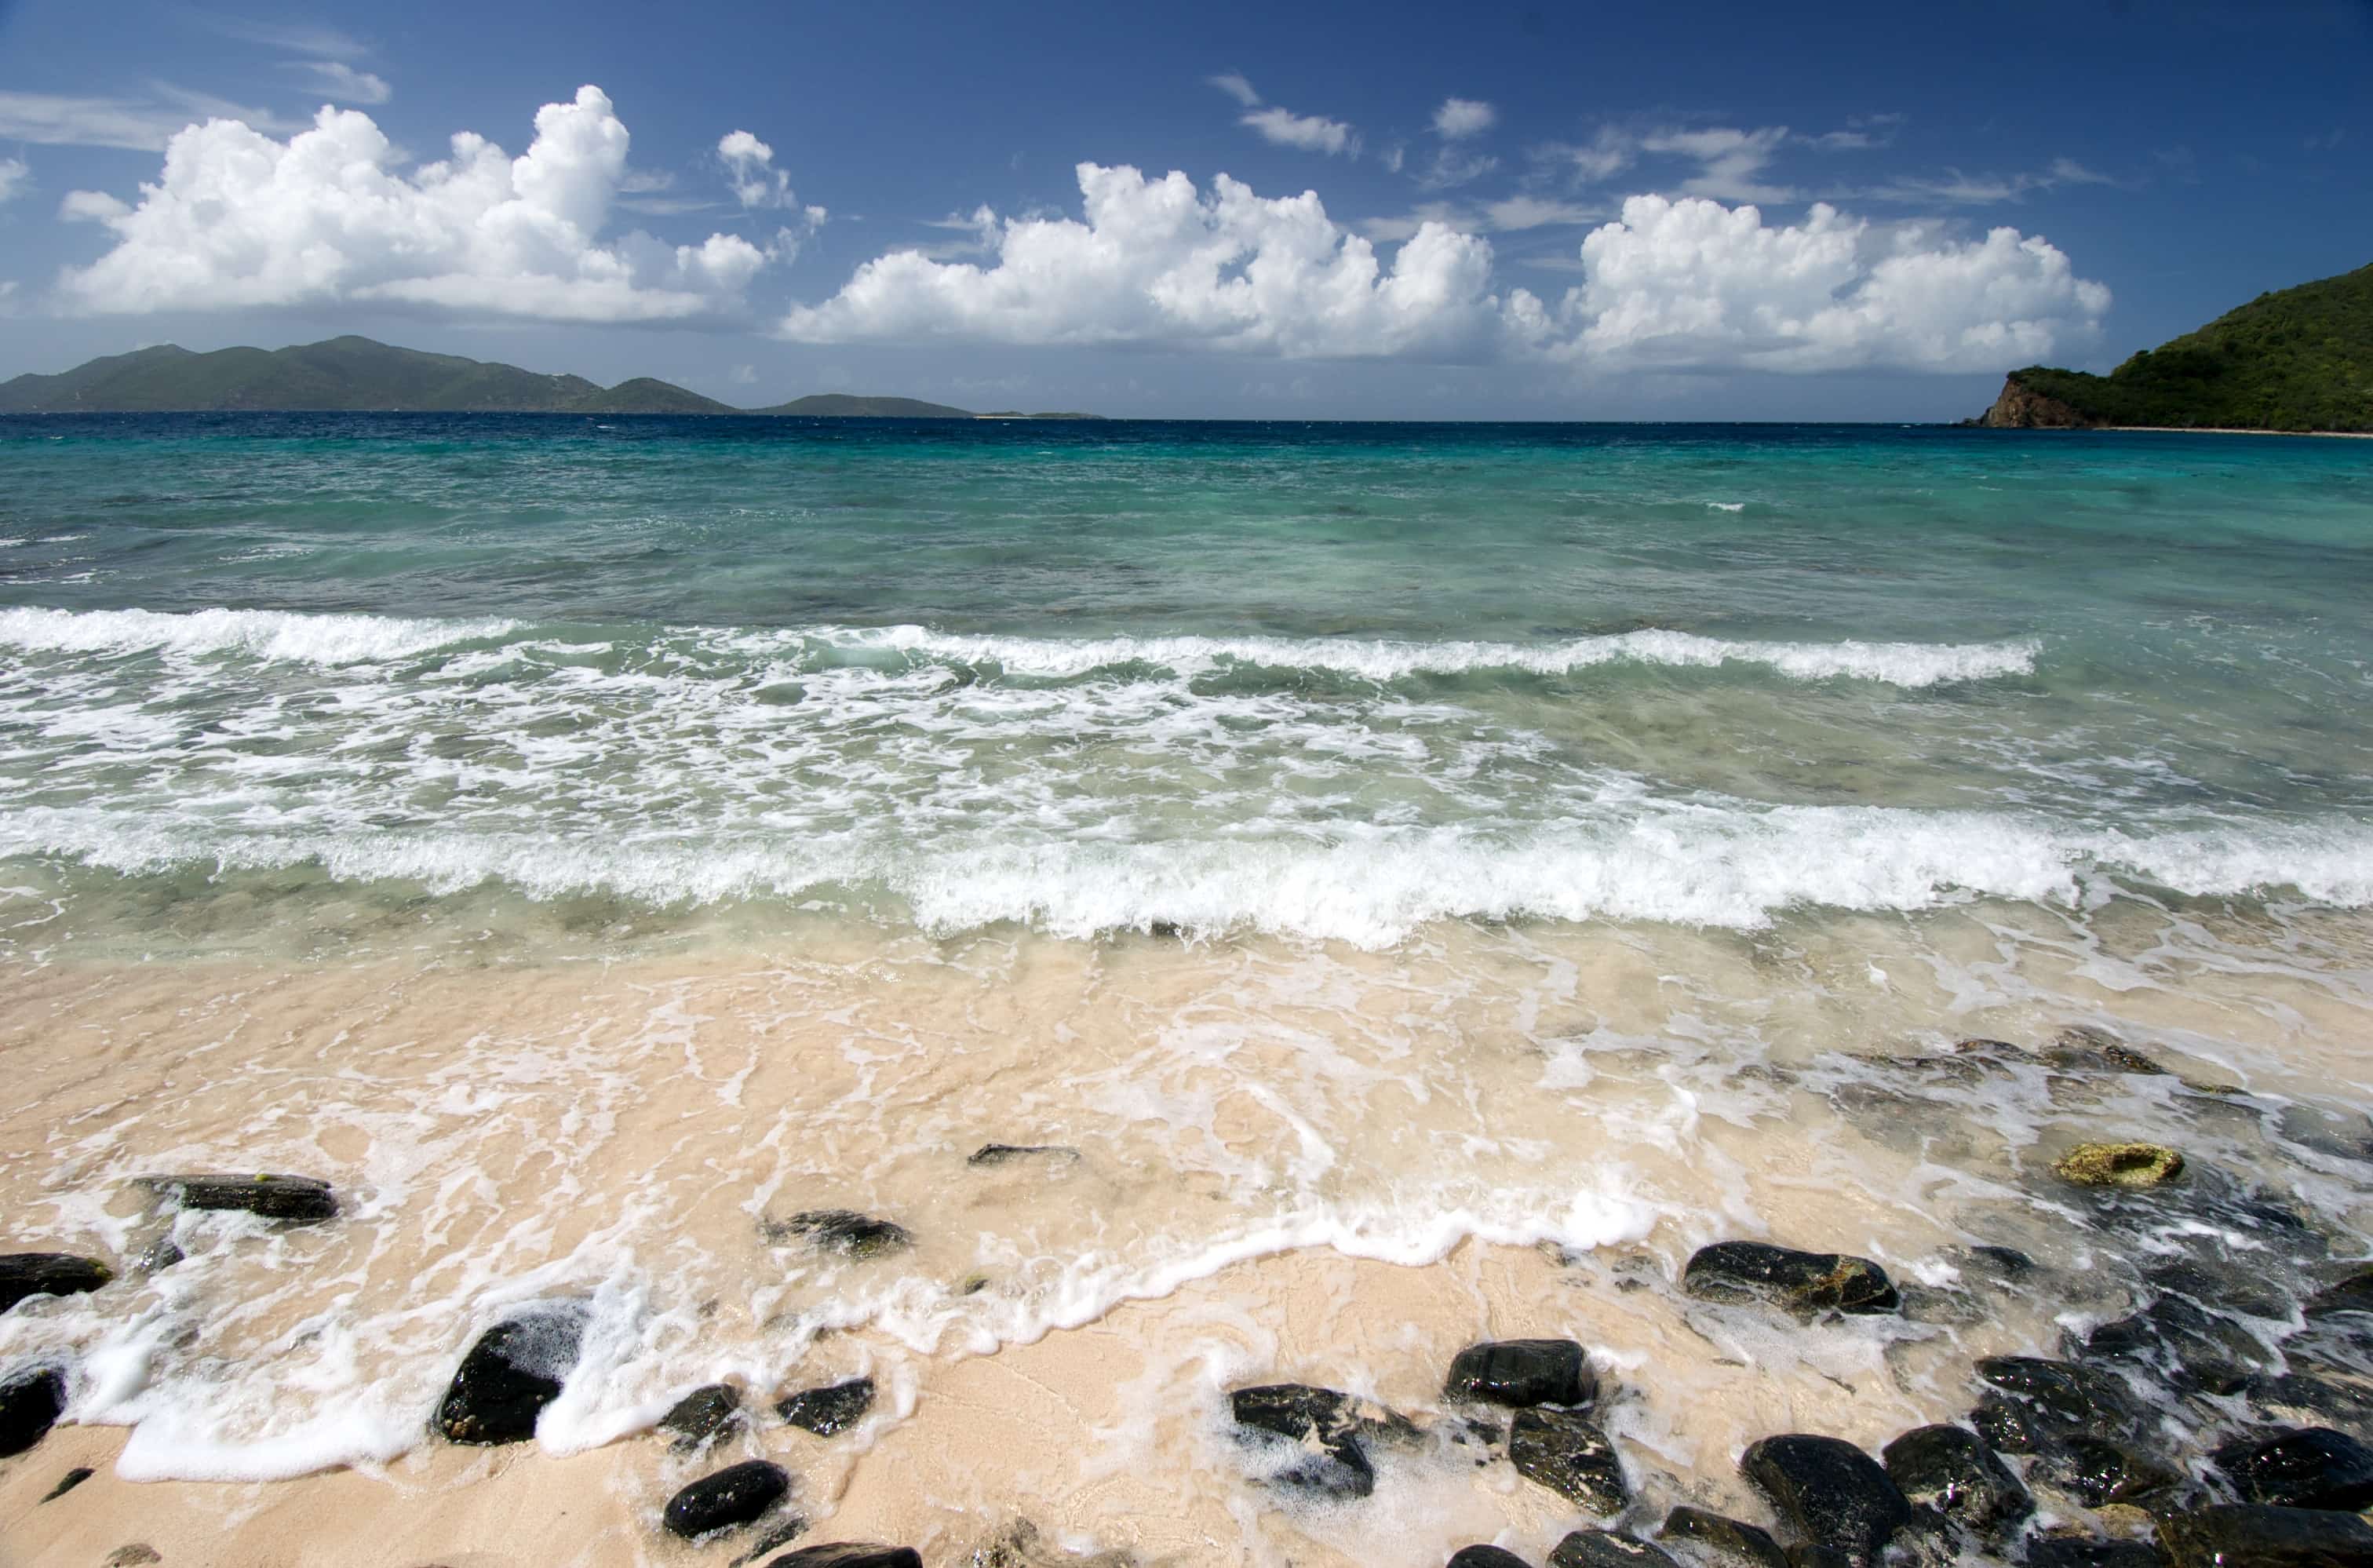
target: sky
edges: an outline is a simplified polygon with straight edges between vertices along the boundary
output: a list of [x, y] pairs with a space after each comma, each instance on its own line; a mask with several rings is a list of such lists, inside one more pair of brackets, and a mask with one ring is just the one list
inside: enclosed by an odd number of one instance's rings
[[918, 396], [964, 405], [1175, 417], [1938, 420], [1982, 410], [2007, 369], [2038, 361], [2101, 369], [2265, 291], [2373, 263], [2373, 0], [2266, 0], [2251, 6], [2098, 0], [1971, 6], [1710, 5], [1111, 5], [505, 4], [312, 6], [0, 0], [0, 377], [153, 345], [279, 346], [348, 333], [605, 381], [651, 374], [742, 406], [827, 390]]

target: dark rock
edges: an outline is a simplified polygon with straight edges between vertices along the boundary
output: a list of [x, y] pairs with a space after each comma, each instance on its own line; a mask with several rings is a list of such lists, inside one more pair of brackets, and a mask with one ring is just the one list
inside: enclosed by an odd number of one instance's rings
[[1884, 1270], [1870, 1261], [1843, 1255], [1806, 1253], [1754, 1242], [1724, 1242], [1701, 1248], [1691, 1258], [1684, 1271], [1683, 1287], [1687, 1294], [1718, 1303], [1759, 1302], [1806, 1314], [1832, 1310], [1850, 1314], [1873, 1315], [1895, 1312], [1900, 1305], [1899, 1294]]
[[2113, 1504], [2160, 1504], [2173, 1502], [2187, 1478], [2171, 1464], [2146, 1449], [2112, 1439], [2071, 1433], [2052, 1440], [2036, 1456], [2028, 1479], [2061, 1491], [2091, 1509]]
[[30, 1296], [46, 1294], [61, 1296], [95, 1291], [113, 1279], [111, 1269], [95, 1260], [64, 1254], [26, 1253], [0, 1256], [0, 1311], [6, 1311]]
[[2207, 1309], [2275, 1320], [2288, 1320], [2296, 1305], [2293, 1294], [2265, 1276], [2263, 1271], [2227, 1265], [2220, 1267], [2187, 1258], [2146, 1268], [2143, 1277], [2151, 1286]]
[[771, 1561], [766, 1568], [922, 1568], [920, 1556], [913, 1549], [868, 1543], [827, 1543], [795, 1550]]
[[1274, 1385], [1234, 1390], [1231, 1396], [1232, 1413], [1239, 1425], [1271, 1433], [1317, 1451], [1269, 1479], [1275, 1483], [1341, 1496], [1367, 1496], [1374, 1491], [1374, 1470], [1366, 1445], [1374, 1441], [1409, 1442], [1418, 1438], [1417, 1429], [1407, 1419], [1374, 1403], [1334, 1390], [1298, 1385]]
[[731, 1568], [743, 1568], [789, 1544], [806, 1531], [809, 1522], [803, 1515], [789, 1515], [766, 1523], [752, 1538], [744, 1549], [731, 1560]]
[[244, 1211], [266, 1218], [298, 1223], [314, 1223], [334, 1217], [339, 1207], [330, 1184], [312, 1177], [279, 1174], [239, 1175], [190, 1174], [140, 1177], [140, 1184], [187, 1210]]
[[500, 1322], [482, 1335], [464, 1358], [438, 1408], [435, 1424], [449, 1440], [458, 1444], [497, 1445], [532, 1439], [541, 1410], [556, 1397], [578, 1355], [586, 1315], [576, 1304], [551, 1304]]
[[770, 1244], [800, 1239], [818, 1249], [860, 1259], [882, 1256], [906, 1248], [913, 1242], [910, 1233], [895, 1223], [845, 1210], [802, 1211], [784, 1221], [765, 1221], [761, 1232]]
[[2174, 1568], [2373, 1568], [2373, 1527], [2353, 1514], [2242, 1504], [2217, 1506], [2160, 1521], [2159, 1540]]
[[2168, 1071], [2148, 1056], [2127, 1046], [2107, 1032], [2081, 1024], [2063, 1029], [2040, 1053], [2046, 1062], [2064, 1071], [2164, 1076]]
[[118, 1547], [103, 1561], [102, 1568], [147, 1568], [163, 1561], [161, 1554], [146, 1542], [133, 1542]]
[[2162, 1295], [2142, 1311], [2094, 1329], [2083, 1341], [2082, 1352], [2087, 1359], [2121, 1361], [2141, 1366], [2168, 1386], [2183, 1391], [2230, 1395], [2244, 1387], [2251, 1375], [2267, 1370], [2271, 1360], [2261, 1341], [2237, 1320], [2206, 1311], [2180, 1295]]
[[682, 1398], [657, 1422], [660, 1429], [672, 1434], [678, 1451], [693, 1450], [728, 1428], [737, 1418], [742, 1397], [740, 1389], [732, 1385], [719, 1384], [696, 1388]]
[[2037, 1265], [2030, 1256], [2017, 1249], [1996, 1245], [1979, 1245], [1969, 1249], [1970, 1258], [1987, 1271], [2005, 1279], [2025, 1278], [2035, 1271]]
[[777, 1402], [777, 1412], [786, 1422], [822, 1437], [836, 1434], [861, 1421], [873, 1405], [876, 1390], [873, 1379], [864, 1376], [795, 1393]]
[[1971, 1417], [1980, 1435], [1998, 1453], [2030, 1455], [2064, 1434], [2104, 1433], [2136, 1438], [2149, 1428], [2149, 1418], [2126, 1384], [2112, 1373], [2075, 1363], [2027, 1357], [1993, 1357], [1977, 1363], [1979, 1375], [2001, 1393], [1984, 1398]]
[[181, 1246], [168, 1235], [154, 1242], [141, 1251], [134, 1265], [141, 1275], [152, 1275], [165, 1270], [185, 1260], [186, 1255]]
[[2373, 1268], [2362, 1268], [2316, 1294], [2306, 1304], [2305, 1312], [2309, 1318], [2343, 1313], [2373, 1314]]
[[1689, 1506], [1678, 1506], [1669, 1511], [1660, 1532], [1660, 1540], [1688, 1542], [1726, 1563], [1736, 1563], [1747, 1568], [1788, 1568], [1787, 1554], [1769, 1533], [1757, 1526]]
[[55, 1368], [42, 1368], [14, 1375], [0, 1386], [0, 1457], [16, 1455], [32, 1448], [48, 1433], [65, 1406], [66, 1389], [64, 1375]]
[[2303, 1105], [2285, 1106], [2276, 1122], [2279, 1137], [2320, 1153], [2360, 1163], [2373, 1163], [2373, 1122], [2359, 1112], [2335, 1112]]
[[966, 1164], [977, 1167], [996, 1166], [1031, 1158], [1043, 1158], [1059, 1164], [1076, 1164], [1081, 1157], [1078, 1150], [1068, 1146], [1040, 1145], [1019, 1146], [990, 1143], [984, 1146], [968, 1157]]
[[1842, 1552], [1851, 1568], [1878, 1568], [1888, 1542], [1911, 1519], [1911, 1506], [1882, 1467], [1856, 1445], [1830, 1436], [1792, 1434], [1764, 1439], [1749, 1446], [1741, 1461], [1741, 1472], [1771, 1501], [1783, 1522], [1809, 1541]]
[[779, 1504], [790, 1491], [790, 1477], [781, 1467], [764, 1460], [748, 1460], [693, 1481], [676, 1492], [663, 1509], [663, 1522], [667, 1531], [686, 1539], [752, 1523]]
[[2147, 1541], [2065, 1537], [2033, 1537], [2026, 1544], [2025, 1568], [2165, 1568], [2167, 1559], [2157, 1547]]
[[2328, 1425], [2352, 1432], [2362, 1439], [2373, 1435], [2373, 1389], [2362, 1385], [2295, 1373], [2253, 1380], [2246, 1392], [2250, 1402], [2262, 1412], [2286, 1425]]
[[1448, 1559], [1445, 1568], [1531, 1568], [1522, 1558], [1503, 1549], [1489, 1544], [1474, 1544], [1460, 1549]]
[[55, 1500], [72, 1491], [96, 1474], [92, 1469], [85, 1467], [76, 1467], [68, 1470], [53, 1487], [41, 1500], [41, 1504]]
[[1932, 1425], [1908, 1432], [1888, 1444], [1883, 1453], [1885, 1470], [1910, 1504], [1934, 1508], [1939, 1515], [1983, 1537], [2010, 1527], [2034, 1512], [2034, 1502], [2017, 1478], [1976, 1434], [1959, 1426]]
[[1575, 1341], [1561, 1340], [1526, 1340], [1479, 1343], [1461, 1351], [1453, 1360], [1444, 1387], [1446, 1399], [1479, 1401], [1517, 1409], [1536, 1405], [1584, 1406], [1594, 1402], [1597, 1392], [1596, 1378], [1583, 1347]]
[[1629, 1502], [1630, 1492], [1619, 1459], [1610, 1441], [1596, 1424], [1578, 1412], [1543, 1407], [1519, 1410], [1512, 1422], [1508, 1456], [1518, 1472], [1575, 1502], [1593, 1514], [1609, 1517], [1620, 1512]]
[[1803, 1541], [1788, 1548], [1786, 1556], [1789, 1568], [1851, 1568], [1851, 1560], [1847, 1553], [1835, 1548]]
[[2285, 1507], [2355, 1512], [2373, 1505], [2373, 1449], [2341, 1433], [2328, 1428], [2310, 1428], [2227, 1443], [2213, 1451], [2211, 1460], [2246, 1502]]
[[1596, 1529], [1584, 1529], [1568, 1534], [1552, 1549], [1549, 1560], [1551, 1568], [1680, 1568], [1672, 1557], [1657, 1547], [1627, 1536]]

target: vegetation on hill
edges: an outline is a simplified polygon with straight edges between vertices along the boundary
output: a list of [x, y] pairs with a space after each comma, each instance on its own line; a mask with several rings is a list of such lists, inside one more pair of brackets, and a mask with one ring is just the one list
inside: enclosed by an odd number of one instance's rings
[[910, 398], [824, 393], [803, 397], [791, 402], [752, 412], [766, 415], [814, 417], [950, 418], [975, 418], [971, 411]]
[[[200, 353], [168, 345], [94, 360], [59, 375], [22, 375], [0, 385], [0, 414], [88, 412], [345, 411], [566, 413], [590, 415], [754, 415], [836, 417], [975, 418], [968, 410], [908, 398], [819, 394], [771, 408], [745, 411], [651, 377], [636, 378], [606, 389], [576, 375], [545, 375], [506, 365], [394, 347], [355, 335], [275, 350], [241, 347]], [[1033, 415], [1033, 418], [1088, 418], [1081, 415]]]
[[2341, 431], [2373, 431], [2373, 264], [2341, 275], [2265, 294], [2190, 333], [2133, 356], [2106, 377], [2043, 367], [2015, 370], [1984, 423], [2033, 427], [2041, 425], [2118, 426]]

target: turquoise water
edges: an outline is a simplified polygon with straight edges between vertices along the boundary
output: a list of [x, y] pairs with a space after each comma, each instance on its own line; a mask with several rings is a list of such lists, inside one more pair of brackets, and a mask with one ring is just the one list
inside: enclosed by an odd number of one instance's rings
[[1067, 937], [1120, 929], [1268, 930], [1388, 946], [1434, 920], [1622, 919], [1753, 928], [1789, 909], [1919, 909], [1981, 895], [2071, 907], [2123, 893], [2353, 906], [2373, 900], [2373, 451], [2361, 442], [1846, 427], [848, 423], [471, 416], [231, 415], [0, 420], [0, 848], [24, 897], [78, 904], [103, 929], [273, 918], [222, 902], [264, 887], [402, 907], [471, 894], [660, 910], [824, 908], [944, 931], [1019, 920]]

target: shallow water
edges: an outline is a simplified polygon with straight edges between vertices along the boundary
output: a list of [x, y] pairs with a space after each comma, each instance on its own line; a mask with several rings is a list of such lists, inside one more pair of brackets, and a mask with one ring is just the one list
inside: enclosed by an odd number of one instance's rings
[[[1316, 1508], [1273, 1489], [1222, 1418], [1228, 1386], [1297, 1377], [1432, 1414], [1450, 1354], [1482, 1336], [1566, 1333], [1595, 1348], [1643, 1518], [1684, 1499], [1754, 1514], [1732, 1467], [1747, 1441], [1792, 1427], [1879, 1442], [1970, 1407], [1976, 1356], [2041, 1352], [2145, 1300], [2154, 1260], [2239, 1257], [2296, 1293], [2365, 1248], [2373, 965], [2368, 458], [2355, 444], [1814, 428], [1069, 427], [259, 416], [0, 420], [0, 1047], [18, 1087], [0, 1112], [4, 1243], [128, 1258], [170, 1226], [184, 1263], [0, 1316], [0, 1363], [70, 1363], [73, 1421], [128, 1428], [116, 1474], [251, 1480], [434, 1460], [423, 1423], [472, 1334], [531, 1300], [590, 1302], [589, 1345], [539, 1438], [554, 1456], [602, 1451], [617, 1524], [581, 1560], [667, 1560], [645, 1515], [697, 1468], [636, 1436], [689, 1387], [728, 1377], [761, 1398], [867, 1369], [885, 1391], [867, 1432], [836, 1446], [767, 1424], [731, 1441], [794, 1466], [811, 1515], [962, 1550], [1019, 1515], [1063, 1542], [1168, 1560], [1426, 1562], [1500, 1532], [1537, 1557], [1576, 1515], [1557, 1497], [1445, 1447], [1392, 1460], [1374, 1500]], [[1906, 1317], [1805, 1326], [1680, 1295], [1689, 1252], [1731, 1235], [1864, 1255], [1930, 1295]], [[132, 1177], [207, 1167], [317, 1173], [346, 1199], [329, 1226], [148, 1212]], [[2102, 1212], [2048, 1170], [2081, 1138], [2176, 1142], [2195, 1174], [2162, 1213]], [[2040, 1047], [2074, 1024], [2109, 1031], [2173, 1071], [2145, 1076], [1955, 1053], [1970, 1036]], [[915, 1246], [870, 1261], [818, 1257], [766, 1223], [834, 1207], [895, 1219]], [[2171, 1444], [2195, 1457], [2220, 1417], [2171, 1400]], [[1075, 1149], [980, 1169], [965, 1156], [988, 1141]], [[2034, 1278], [1987, 1279], [1976, 1245], [2029, 1252]]]

